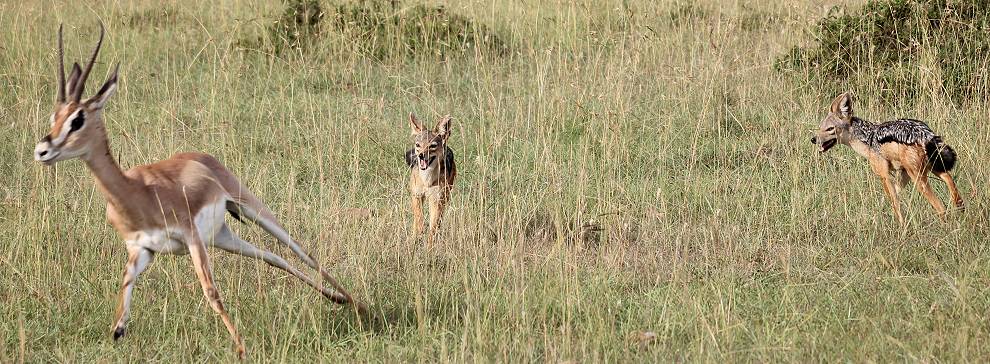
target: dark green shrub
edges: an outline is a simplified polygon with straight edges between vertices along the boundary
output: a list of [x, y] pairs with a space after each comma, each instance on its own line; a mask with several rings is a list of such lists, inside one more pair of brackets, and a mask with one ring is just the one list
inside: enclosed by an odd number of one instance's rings
[[[843, 7], [835, 7], [813, 27], [814, 44], [807, 47], [795, 47], [776, 61], [776, 70], [802, 70], [807, 76], [818, 80], [876, 86], [883, 93], [882, 98], [910, 99], [918, 95], [934, 79], [940, 88], [956, 101], [987, 100], [987, 67], [990, 42], [990, 0], [959, 1], [955, 0], [871, 0], [857, 12], [851, 13]], [[938, 77], [932, 77], [931, 70], [922, 70], [922, 55], [933, 55]]]
[[363, 53], [379, 59], [414, 56], [437, 56], [442, 58], [477, 51], [486, 56], [502, 56], [507, 54], [508, 46], [502, 38], [488, 27], [459, 14], [453, 13], [441, 6], [437, 7], [418, 5], [408, 8], [400, 7], [398, 1], [383, 2], [367, 1], [336, 6], [331, 23], [333, 30], [339, 32], [352, 42]]
[[290, 0], [277, 20], [272, 23], [268, 30], [273, 50], [277, 55], [289, 50], [302, 50], [317, 40], [321, 32], [320, 22], [325, 15], [318, 0]]

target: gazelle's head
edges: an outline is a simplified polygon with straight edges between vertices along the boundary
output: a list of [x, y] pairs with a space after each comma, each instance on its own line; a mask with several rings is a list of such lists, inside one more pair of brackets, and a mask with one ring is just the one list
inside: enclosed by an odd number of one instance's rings
[[68, 81], [65, 79], [62, 31], [61, 25], [58, 34], [58, 95], [56, 104], [50, 119], [50, 132], [39, 141], [34, 151], [34, 159], [49, 166], [59, 161], [82, 157], [88, 154], [95, 144], [106, 142], [102, 114], [103, 107], [117, 88], [117, 66], [101, 88], [90, 98], [82, 100], [85, 84], [102, 44], [104, 29], [101, 22], [100, 27], [100, 37], [92, 56], [84, 69], [74, 62]]
[[432, 130], [426, 129], [423, 126], [416, 118], [414, 114], [410, 113], [409, 118], [411, 126], [411, 133], [414, 138], [415, 143], [414, 148], [414, 159], [418, 168], [422, 170], [426, 170], [434, 166], [440, 158], [445, 157], [446, 147], [446, 142], [450, 134], [450, 124], [453, 118], [449, 115], [444, 116]]
[[839, 143], [848, 144], [849, 130], [853, 116], [852, 99], [852, 95], [848, 92], [839, 95], [833, 100], [829, 114], [823, 119], [816, 134], [812, 137], [811, 142], [819, 147], [819, 152], [824, 153]]

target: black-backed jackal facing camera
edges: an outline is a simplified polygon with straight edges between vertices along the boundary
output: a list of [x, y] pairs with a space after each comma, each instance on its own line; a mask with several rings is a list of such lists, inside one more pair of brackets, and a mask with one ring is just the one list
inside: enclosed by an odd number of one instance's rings
[[425, 127], [411, 112], [409, 118], [414, 144], [405, 154], [405, 159], [410, 171], [409, 183], [408, 187], [411, 195], [411, 205], [414, 217], [414, 230], [418, 236], [423, 233], [424, 228], [423, 205], [424, 200], [428, 203], [430, 217], [429, 244], [433, 244], [438, 235], [443, 213], [450, 199], [451, 192], [456, 175], [456, 169], [453, 150], [448, 147], [447, 143], [450, 132], [451, 115], [444, 116], [432, 130]]

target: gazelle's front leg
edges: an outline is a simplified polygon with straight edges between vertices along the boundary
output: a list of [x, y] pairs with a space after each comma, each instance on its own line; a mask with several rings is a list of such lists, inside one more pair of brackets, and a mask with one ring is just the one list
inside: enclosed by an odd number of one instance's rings
[[196, 233], [191, 233], [187, 239], [188, 247], [195, 271], [202, 287], [203, 292], [212, 309], [220, 316], [235, 343], [238, 356], [241, 360], [245, 358], [245, 349], [242, 340], [225, 309], [221, 299], [219, 291], [216, 286], [213, 279], [210, 263], [207, 255], [206, 246]]
[[127, 246], [128, 254], [128, 260], [125, 269], [123, 280], [122, 289], [120, 293], [115, 322], [112, 328], [112, 336], [115, 341], [125, 334], [127, 321], [129, 316], [129, 312], [133, 289], [140, 274], [146, 269], [153, 259], [153, 253], [149, 250], [136, 246]]

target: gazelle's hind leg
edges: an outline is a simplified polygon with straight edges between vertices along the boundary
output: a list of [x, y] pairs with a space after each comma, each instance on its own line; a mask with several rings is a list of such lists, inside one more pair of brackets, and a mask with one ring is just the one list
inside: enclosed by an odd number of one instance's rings
[[294, 268], [285, 260], [281, 257], [267, 250], [259, 248], [246, 241], [242, 240], [231, 232], [228, 226], [225, 223], [220, 229], [214, 239], [214, 246], [231, 253], [262, 260], [275, 267], [283, 270], [295, 276], [320, 292], [328, 298], [337, 303], [347, 303], [347, 298], [337, 292], [325, 288], [319, 285], [308, 276]]
[[153, 259], [153, 253], [149, 250], [135, 246], [128, 246], [128, 259], [125, 270], [123, 279], [122, 290], [120, 294], [114, 326], [112, 328], [112, 336], [114, 340], [117, 340], [125, 334], [127, 321], [129, 316], [130, 307], [133, 289], [140, 274], [149, 266]]
[[187, 237], [187, 244], [193, 264], [195, 272], [201, 284], [203, 292], [212, 309], [220, 316], [230, 335], [235, 342], [237, 352], [239, 359], [244, 359], [246, 353], [243, 342], [225, 308], [222, 302], [219, 291], [215, 284], [213, 277], [209, 260], [207, 254], [206, 247], [202, 239], [197, 236], [199, 232], [195, 232], [189, 237]]
[[228, 205], [229, 210], [239, 213], [240, 215], [257, 224], [280, 242], [288, 247], [308, 266], [318, 271], [325, 280], [341, 295], [346, 299], [343, 303], [353, 303], [359, 312], [366, 312], [366, 308], [361, 304], [353, 300], [350, 294], [325, 270], [304, 250], [297, 244], [260, 202], [253, 201], [249, 202], [258, 206], [253, 206], [235, 201], [230, 201]]
[[951, 198], [955, 207], [961, 210], [964, 210], [964, 204], [962, 198], [952, 177], [948, 172], [941, 172], [936, 175], [945, 182], [950, 193]]

